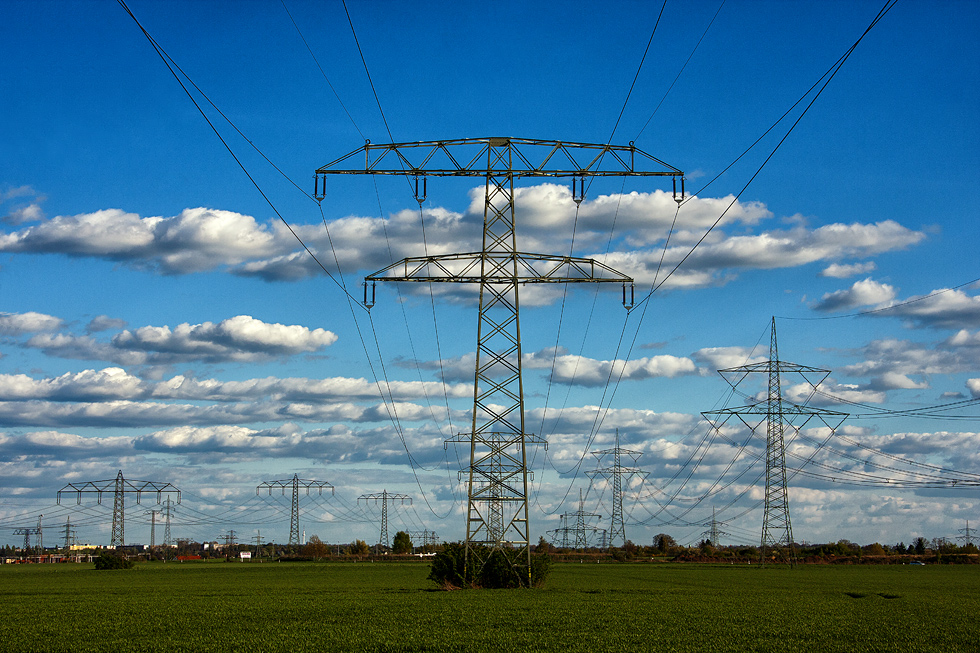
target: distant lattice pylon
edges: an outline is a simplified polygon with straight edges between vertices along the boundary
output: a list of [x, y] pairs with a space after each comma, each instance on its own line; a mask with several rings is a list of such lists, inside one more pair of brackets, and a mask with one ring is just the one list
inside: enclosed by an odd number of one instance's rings
[[783, 399], [781, 374], [799, 374], [814, 390], [829, 376], [830, 371], [779, 360], [776, 333], [775, 318], [772, 318], [769, 360], [718, 371], [734, 389], [752, 373], [766, 374], [768, 381], [765, 399], [746, 406], [701, 413], [717, 431], [734, 416], [754, 433], [764, 422], [766, 430], [765, 505], [761, 541], [761, 560], [764, 565], [770, 553], [782, 553], [791, 564], [796, 565], [796, 553], [789, 508], [784, 434], [787, 427], [798, 431], [815, 419], [832, 431], [836, 431], [847, 415], [839, 412], [797, 405]]
[[627, 541], [623, 513], [623, 484], [633, 477], [645, 479], [648, 473], [638, 468], [623, 466], [622, 461], [624, 457], [629, 458], [634, 464], [643, 452], [620, 448], [620, 432], [616, 429], [615, 448], [593, 452], [599, 462], [611, 458], [611, 464], [585, 473], [593, 480], [598, 477], [603, 478], [612, 483], [612, 514], [608, 540], [608, 547], [616, 546], [617, 539], [623, 547]]
[[283, 496], [288, 488], [291, 493], [291, 511], [290, 524], [289, 547], [300, 546], [299, 505], [300, 490], [304, 489], [308, 496], [312, 488], [322, 495], [323, 489], [329, 489], [333, 493], [335, 487], [324, 481], [299, 479], [296, 473], [292, 479], [265, 481], [257, 486], [257, 495], [263, 489], [267, 489], [271, 495], [272, 489], [281, 489]]
[[405, 494], [389, 493], [385, 489], [380, 493], [366, 494], [358, 497], [358, 501], [372, 502], [381, 504], [381, 527], [380, 532], [379, 547], [390, 548], [390, 543], [388, 532], [388, 505], [397, 502], [401, 504], [407, 503], [411, 506], [412, 498]]
[[113, 513], [111, 543], [113, 547], [124, 545], [125, 541], [124, 529], [125, 521], [125, 494], [135, 495], [137, 504], [141, 503], [143, 494], [156, 494], [156, 503], [160, 503], [165, 496], [176, 495], [178, 504], [180, 500], [180, 490], [171, 484], [153, 481], [126, 479], [120, 470], [115, 478], [78, 484], [70, 483], [57, 492], [57, 503], [61, 503], [62, 493], [75, 493], [77, 504], [81, 504], [83, 494], [96, 494], [100, 505], [104, 493], [113, 492]]

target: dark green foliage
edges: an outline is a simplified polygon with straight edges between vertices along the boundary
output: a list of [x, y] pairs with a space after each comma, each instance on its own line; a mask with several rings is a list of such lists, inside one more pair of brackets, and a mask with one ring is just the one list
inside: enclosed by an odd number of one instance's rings
[[370, 547], [362, 540], [356, 540], [349, 545], [347, 551], [349, 555], [368, 555], [370, 552]]
[[135, 563], [121, 555], [118, 555], [108, 551], [102, 551], [95, 560], [95, 570], [102, 570], [132, 569]]
[[668, 553], [673, 548], [677, 546], [676, 540], [672, 536], [662, 533], [655, 536], [653, 541], [653, 545], [659, 553], [664, 554]]
[[412, 553], [412, 543], [410, 535], [404, 531], [398, 531], [393, 539], [392, 548], [393, 553], [398, 554]]
[[465, 565], [465, 546], [460, 542], [445, 544], [442, 551], [438, 552], [434, 557], [430, 568], [429, 579], [446, 588], [463, 587], [467, 585], [464, 573]]
[[626, 551], [617, 547], [612, 547], [609, 549], [609, 553], [613, 560], [620, 562], [626, 562], [628, 557]]
[[[519, 551], [512, 549], [492, 549], [481, 546], [473, 547], [471, 553], [472, 559], [470, 566], [466, 565], [465, 544], [457, 542], [444, 545], [443, 550], [436, 554], [430, 569], [429, 579], [446, 588], [477, 587], [487, 589], [510, 589], [529, 586], [540, 587], [551, 570], [551, 558], [546, 554], [531, 555], [530, 571], [526, 565], [523, 555]], [[474, 568], [478, 566], [478, 560], [484, 561], [478, 575], [474, 574]]]
[[316, 535], [312, 535], [307, 544], [303, 547], [302, 552], [303, 556], [310, 558], [316, 561], [324, 558], [329, 555], [329, 550], [326, 544]]

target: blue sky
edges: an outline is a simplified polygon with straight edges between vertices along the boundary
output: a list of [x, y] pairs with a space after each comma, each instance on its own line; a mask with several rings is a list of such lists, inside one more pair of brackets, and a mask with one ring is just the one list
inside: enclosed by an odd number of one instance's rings
[[[331, 542], [376, 539], [376, 515], [356, 497], [385, 489], [412, 495], [414, 505], [396, 509], [391, 524], [455, 539], [464, 533], [457, 456], [441, 444], [470, 413], [476, 306], [469, 295], [441, 288], [381, 289], [369, 322], [301, 251], [274, 211], [332, 264], [325, 221], [345, 280], [356, 295], [360, 278], [400, 258], [423, 253], [418, 207], [402, 179], [332, 178], [320, 208], [263, 160], [210, 106], [207, 113], [274, 208], [256, 190], [128, 16], [115, 2], [5, 2], [0, 32], [0, 517], [2, 541], [42, 513], [52, 530], [71, 514], [83, 541], [108, 542], [106, 508], [54, 506], [55, 493], [66, 483], [126, 477], [172, 482], [185, 492], [174, 536], [219, 540], [228, 530], [286, 540], [289, 526], [281, 503], [255, 497], [256, 484], [293, 475], [334, 483], [337, 496], [304, 504], [303, 529]], [[704, 454], [699, 413], [725, 404], [727, 384], [714, 370], [758, 359], [775, 315], [782, 359], [832, 370], [824, 391], [813, 403], [853, 414], [838, 440], [814, 455], [813, 471], [863, 468], [900, 481], [913, 466], [851, 444], [964, 473], [978, 474], [976, 399], [980, 398], [980, 301], [977, 280], [980, 71], [975, 3], [898, 2], [868, 34], [720, 223], [649, 302], [646, 312], [627, 315], [614, 292], [569, 292], [558, 332], [562, 295], [530, 288], [521, 298], [529, 421], [551, 444], [536, 454], [532, 538], [554, 529], [596, 464], [588, 451], [610, 447], [616, 428], [651, 476], [627, 496], [629, 538], [646, 543], [659, 531], [692, 542], [716, 506], [732, 541], [758, 542], [761, 487], [725, 468], [747, 465], [758, 439], [741, 451], [716, 441]], [[881, 7], [874, 3], [668, 2], [651, 42], [660, 3], [618, 3], [598, 11], [588, 3], [501, 2], [478, 7], [463, 3], [349, 3], [350, 14], [391, 135], [385, 127], [341, 3], [275, 2], [133, 2], [129, 6], [155, 40], [258, 149], [309, 194], [315, 168], [371, 142], [502, 136], [635, 145], [684, 171], [695, 197], [681, 207], [669, 243], [665, 239], [676, 207], [666, 185], [642, 180], [596, 182], [581, 208], [574, 255], [599, 257], [636, 278], [640, 296], [649, 291], [661, 255], [668, 268], [678, 263], [756, 173], [813, 95], [725, 174], [703, 189], [796, 102], [857, 41]], [[978, 490], [856, 487], [798, 473], [789, 490], [795, 535], [799, 540], [909, 541], [916, 536], [951, 537], [980, 515]], [[482, 187], [470, 181], [431, 180], [423, 210], [428, 246], [447, 253], [478, 248]], [[566, 183], [519, 184], [518, 235], [523, 250], [565, 254], [570, 248], [574, 209]], [[393, 384], [405, 443], [388, 417], [374, 375]], [[132, 511], [126, 540], [148, 542], [148, 519]], [[587, 508], [609, 519], [609, 492], [590, 489]], [[630, 351], [623, 382], [607, 386], [608, 370]], [[969, 403], [913, 418], [893, 414], [954, 402]]]

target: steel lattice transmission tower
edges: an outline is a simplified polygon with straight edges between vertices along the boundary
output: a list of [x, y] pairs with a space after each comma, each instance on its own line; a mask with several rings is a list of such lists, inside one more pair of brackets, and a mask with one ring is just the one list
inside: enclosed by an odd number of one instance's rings
[[120, 469], [115, 479], [92, 481], [78, 485], [70, 483], [57, 492], [57, 501], [60, 506], [62, 493], [75, 493], [77, 504], [81, 503], [83, 494], [96, 493], [100, 505], [104, 493], [113, 492], [113, 515], [111, 539], [111, 546], [120, 546], [125, 544], [124, 526], [125, 494], [136, 494], [136, 503], [140, 505], [143, 493], [155, 493], [158, 505], [166, 494], [168, 500], [171, 495], [176, 494], [178, 504], [180, 501], [181, 491], [171, 484], [152, 481], [125, 479]]
[[957, 531], [965, 534], [957, 537], [957, 539], [963, 540], [965, 546], [969, 546], [973, 544], [973, 540], [976, 539], [976, 535], [971, 535], [971, 533], [977, 533], [975, 528], [971, 529], [969, 524], [969, 520], [966, 520], [966, 527], [963, 529], [959, 529]]
[[[553, 544], [562, 548], [569, 548], [586, 549], [589, 544], [589, 534], [591, 533], [594, 542], [599, 531], [598, 527], [588, 526], [587, 522], [593, 518], [601, 518], [599, 514], [587, 512], [584, 506], [584, 496], [580, 489], [580, 499], [576, 512], [560, 515], [560, 528], [548, 532], [553, 534]], [[570, 526], [571, 522], [575, 525]]]
[[30, 536], [33, 534], [37, 535], [37, 547], [39, 551], [39, 555], [43, 555], [43, 530], [42, 523], [43, 515], [39, 515], [37, 525], [36, 527], [25, 527], [14, 529], [14, 535], [24, 535], [24, 542], [23, 549], [25, 553], [30, 547]]
[[718, 371], [734, 389], [752, 373], [766, 374], [768, 380], [765, 398], [746, 406], [716, 411], [708, 411], [701, 413], [717, 431], [734, 415], [753, 433], [764, 423], [766, 428], [766, 470], [764, 514], [760, 549], [763, 565], [768, 552], [779, 553], [795, 566], [796, 555], [789, 508], [786, 460], [786, 426], [797, 432], [815, 419], [834, 432], [848, 415], [844, 413], [793, 404], [783, 398], [781, 374], [799, 374], [814, 390], [829, 376], [830, 371], [779, 360], [774, 316], [771, 322], [771, 336], [769, 360]]
[[405, 503], [412, 504], [412, 498], [404, 494], [388, 493], [385, 489], [380, 493], [366, 494], [358, 497], [358, 503], [365, 500], [365, 503], [372, 502], [381, 504], [381, 526], [379, 543], [379, 547], [390, 548], [390, 542], [388, 532], [388, 505], [397, 502], [403, 506]]
[[76, 533], [76, 529], [71, 525], [70, 516], [66, 518], [66, 522], [64, 528], [64, 548], [66, 552], [69, 551], [71, 546], [77, 543]]
[[713, 508], [711, 521], [706, 524], [708, 527], [708, 531], [702, 532], [701, 537], [707, 539], [713, 547], [720, 547], [720, 535], [729, 535], [731, 534], [720, 529], [719, 524], [724, 524], [716, 519], [716, 513], [715, 508]]
[[635, 464], [642, 452], [621, 448], [619, 432], [617, 428], [614, 448], [593, 452], [597, 458], [597, 462], [601, 462], [604, 457], [612, 459], [612, 464], [585, 473], [594, 481], [597, 476], [612, 482], [612, 514], [609, 532], [608, 546], [615, 546], [617, 538], [624, 547], [626, 540], [622, 501], [624, 479], [628, 483], [629, 479], [635, 476], [645, 480], [648, 473], [635, 467], [623, 467], [622, 460], [625, 455]]
[[268, 489], [270, 496], [273, 489], [281, 489], [283, 496], [288, 488], [291, 493], [291, 508], [289, 546], [300, 546], [299, 505], [300, 488], [305, 489], [307, 496], [313, 488], [322, 496], [323, 489], [328, 489], [334, 494], [334, 486], [324, 481], [299, 479], [296, 473], [292, 479], [269, 481], [265, 481], [257, 486], [257, 495], [263, 489]]
[[421, 542], [420, 547], [435, 547], [438, 543], [438, 537], [436, 532], [424, 528], [422, 531], [408, 531], [410, 537], [413, 543], [413, 548], [416, 546], [414, 542]]
[[[317, 170], [314, 196], [325, 198], [326, 175], [402, 175], [415, 179], [415, 197], [421, 203], [425, 198], [427, 177], [478, 177], [486, 180], [482, 248], [473, 252], [406, 258], [365, 278], [365, 304], [370, 308], [375, 301], [375, 282], [464, 283], [480, 285], [473, 410], [470, 432], [457, 434], [449, 441], [470, 445], [469, 466], [461, 472], [467, 483], [466, 538], [466, 570], [479, 573], [487, 556], [503, 548], [516, 548], [524, 569], [515, 569], [523, 584], [530, 583], [530, 556], [526, 445], [545, 442], [539, 436], [526, 432], [522, 374], [519, 287], [530, 283], [622, 283], [625, 303], [632, 305], [632, 279], [593, 259], [521, 252], [517, 245], [514, 181], [521, 178], [572, 178], [573, 201], [582, 202], [587, 177], [670, 177], [683, 180], [683, 172], [634, 147], [501, 137], [390, 144], [369, 144]], [[348, 167], [363, 155], [364, 167]]]
[[151, 519], [150, 546], [151, 550], [155, 547], [156, 543], [155, 538], [155, 534], [156, 518], [158, 514], [161, 514], [161, 510], [150, 509], [143, 512], [144, 515], [150, 515]]
[[164, 518], [165, 527], [164, 532], [164, 556], [165, 560], [169, 560], [172, 556], [174, 547], [171, 532], [171, 519], [175, 511], [169, 496], [164, 502], [162, 511]]

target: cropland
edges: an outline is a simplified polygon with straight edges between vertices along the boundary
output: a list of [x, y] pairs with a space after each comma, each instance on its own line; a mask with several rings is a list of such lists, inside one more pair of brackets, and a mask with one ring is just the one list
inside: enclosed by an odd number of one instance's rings
[[980, 565], [759, 567], [755, 565], [707, 565], [656, 563], [604, 564], [557, 564], [542, 590], [439, 590], [427, 579], [427, 563], [319, 563], [161, 562], [140, 564], [133, 570], [97, 571], [88, 564], [6, 565], [0, 568], [0, 651], [229, 651], [250, 652], [354, 651], [401, 652], [434, 651], [659, 651], [976, 651], [980, 642]]

